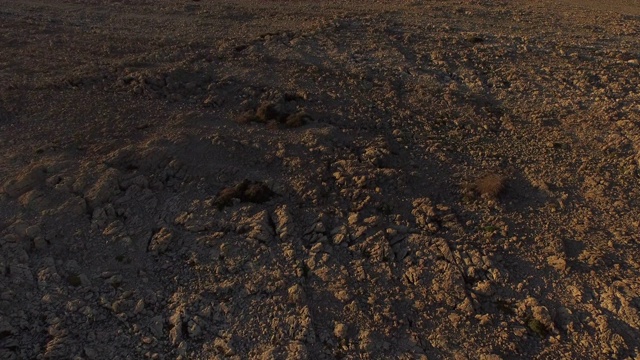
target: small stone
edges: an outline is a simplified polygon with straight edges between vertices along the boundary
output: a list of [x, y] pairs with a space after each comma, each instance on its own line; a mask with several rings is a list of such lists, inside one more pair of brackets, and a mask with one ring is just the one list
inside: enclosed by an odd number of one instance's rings
[[341, 323], [337, 323], [334, 328], [334, 334], [338, 339], [342, 339], [346, 338], [347, 334], [347, 327], [346, 325]]
[[324, 233], [326, 230], [325, 226], [323, 222], [318, 222], [314, 225], [313, 230], [314, 232], [319, 233]]
[[490, 323], [491, 321], [491, 315], [489, 314], [479, 314], [474, 317], [479, 321], [480, 326], [481, 325], [486, 325]]
[[123, 180], [120, 185], [123, 188], [127, 189], [133, 186], [138, 186], [138, 188], [143, 189], [147, 187], [148, 187], [149, 183], [148, 179], [143, 175], [138, 175], [130, 179]]
[[343, 289], [344, 290], [340, 290], [335, 294], [336, 298], [344, 303], [345, 303], [349, 302], [352, 298], [352, 297], [348, 291]]
[[359, 347], [361, 351], [369, 352], [370, 353], [376, 350], [376, 347], [380, 345], [379, 344], [370, 330], [362, 330], [359, 335]]
[[87, 358], [91, 360], [92, 359], [96, 359], [98, 358], [98, 354], [97, 351], [90, 347], [86, 347], [85, 345], [84, 349], [84, 353]]
[[217, 337], [214, 341], [214, 348], [218, 349], [219, 350], [226, 356], [231, 356], [235, 354], [235, 353], [227, 340]]
[[210, 107], [217, 106], [218, 102], [214, 96], [213, 95], [209, 95], [208, 97], [203, 100], [203, 105], [206, 107]]
[[15, 178], [11, 179], [4, 183], [3, 188], [4, 192], [13, 197], [18, 197], [24, 193], [28, 191], [34, 187], [39, 183], [44, 182], [46, 175], [46, 167], [42, 166], [36, 166], [19, 175]]
[[206, 318], [210, 317], [212, 313], [212, 309], [211, 306], [206, 306], [202, 308], [199, 313], [200, 315]]
[[527, 329], [525, 327], [521, 326], [516, 326], [513, 328], [513, 332], [515, 336], [519, 337], [523, 337], [527, 333]]
[[82, 286], [85, 287], [91, 287], [91, 283], [87, 276], [88, 275], [83, 274], [79, 274], [78, 277]]
[[344, 242], [347, 236], [346, 234], [338, 233], [333, 236], [333, 240], [334, 244], [338, 245]]
[[25, 229], [25, 234], [29, 237], [33, 239], [41, 235], [41, 230], [40, 226], [36, 225], [32, 225], [34, 226], [30, 226]]
[[33, 275], [30, 270], [28, 265], [22, 264], [12, 263], [9, 267], [9, 271], [8, 271], [11, 275], [12, 279], [15, 284], [29, 283], [33, 281]]
[[355, 225], [359, 220], [359, 213], [356, 212], [350, 213], [348, 220], [349, 225]]
[[467, 315], [471, 315], [475, 312], [474, 311], [473, 303], [469, 297], [466, 297], [464, 301], [457, 306], [457, 309], [466, 314]]
[[162, 317], [163, 316], [155, 316], [157, 317], [152, 318], [149, 327], [149, 329], [153, 335], [157, 338], [162, 338], [164, 334], [163, 329], [163, 325], [164, 321]]
[[538, 321], [544, 326], [545, 326], [547, 330], [551, 329], [555, 326], [554, 325], [553, 321], [548, 309], [546, 307], [542, 306], [534, 306], [531, 308], [531, 312], [534, 319]]
[[78, 196], [74, 196], [61, 205], [57, 210], [58, 213], [71, 214], [78, 216], [83, 215], [87, 212], [87, 203], [83, 198]]
[[67, 261], [64, 264], [64, 269], [70, 272], [75, 272], [77, 273], [80, 267], [79, 266], [78, 262], [75, 260], [72, 259]]
[[103, 230], [103, 235], [108, 236], [112, 236], [117, 234], [124, 228], [124, 224], [119, 220], [116, 220], [112, 222]]
[[12, 229], [15, 234], [21, 237], [26, 236], [26, 231], [29, 226], [25, 221], [21, 220], [16, 220], [11, 226]]
[[144, 299], [140, 299], [136, 304], [135, 308], [134, 309], [134, 313], [137, 314], [141, 313], [144, 309], [145, 308], [145, 304]]
[[122, 276], [120, 275], [113, 275], [105, 281], [108, 284], [115, 288], [119, 287], [122, 283]]
[[0, 318], [0, 334], [4, 334], [6, 336], [14, 335], [18, 333], [17, 332], [11, 325], [8, 321], [3, 318]]
[[86, 201], [92, 210], [109, 200], [112, 196], [120, 192], [119, 183], [120, 172], [116, 169], [109, 167], [102, 175], [92, 188], [88, 190], [85, 196]]
[[111, 306], [112, 309], [116, 314], [125, 312], [127, 306], [127, 302], [123, 300], [117, 300], [113, 302]]
[[479, 282], [474, 286], [473, 290], [476, 294], [484, 296], [489, 296], [493, 295], [494, 291], [494, 290], [490, 281], [485, 280]]
[[323, 250], [323, 246], [322, 242], [315, 243], [309, 251], [310, 254], [315, 254], [320, 252]]
[[51, 201], [44, 192], [36, 189], [34, 189], [23, 194], [19, 199], [20, 204], [26, 208], [31, 209], [37, 211], [42, 211], [48, 209], [51, 205]]
[[300, 284], [296, 284], [294, 285], [288, 289], [289, 300], [294, 303], [299, 304], [300, 304], [304, 301], [305, 293], [304, 295], [304, 290]]
[[170, 229], [163, 227], [153, 236], [149, 244], [149, 251], [155, 254], [161, 254], [167, 251], [174, 237], [173, 233]]
[[190, 320], [188, 324], [188, 331], [189, 337], [193, 338], [197, 337], [202, 333], [200, 325], [195, 321], [194, 320]]
[[177, 347], [177, 353], [178, 353], [180, 358], [182, 358], [186, 357], [187, 349], [187, 344], [185, 341], [181, 341]]
[[460, 323], [463, 319], [461, 315], [457, 313], [454, 312], [450, 314], [449, 313], [448, 318], [452, 325], [457, 329]]
[[38, 237], [33, 240], [33, 241], [35, 249], [40, 250], [46, 249], [47, 243], [45, 239], [41, 237]]
[[567, 269], [566, 260], [558, 256], [554, 255], [547, 257], [547, 263], [555, 269], [560, 272], [564, 272]]
[[181, 342], [183, 337], [182, 328], [182, 316], [180, 312], [176, 312], [173, 316], [170, 317], [169, 322], [173, 327], [171, 329], [169, 333], [169, 338], [172, 344], [175, 346]]

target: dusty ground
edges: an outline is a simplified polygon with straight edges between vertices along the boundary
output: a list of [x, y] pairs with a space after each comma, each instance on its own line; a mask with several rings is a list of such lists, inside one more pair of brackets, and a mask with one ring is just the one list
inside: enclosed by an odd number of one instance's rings
[[2, 0], [0, 10], [0, 359], [465, 359], [640, 359], [640, 172], [640, 3], [636, 0], [600, 1], [407, 1], [403, 2], [207, 1]]

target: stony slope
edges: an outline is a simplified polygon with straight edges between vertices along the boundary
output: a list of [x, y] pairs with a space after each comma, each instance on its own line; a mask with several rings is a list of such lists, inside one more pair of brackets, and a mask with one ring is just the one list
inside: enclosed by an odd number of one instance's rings
[[0, 1], [0, 185], [0, 357], [11, 359], [137, 359], [141, 358], [380, 359], [638, 358], [640, 354], [639, 174], [640, 148], [640, 69], [638, 4], [622, 1], [608, 11], [570, 2], [426, 1], [368, 3], [283, 1], [241, 2], [96, 1]]

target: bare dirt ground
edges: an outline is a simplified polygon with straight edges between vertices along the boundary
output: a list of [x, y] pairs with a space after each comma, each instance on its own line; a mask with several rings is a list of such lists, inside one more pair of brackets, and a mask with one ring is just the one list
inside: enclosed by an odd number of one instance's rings
[[0, 359], [640, 359], [640, 2], [636, 0], [599, 1], [261, 1], [69, 0], [0, 0]]

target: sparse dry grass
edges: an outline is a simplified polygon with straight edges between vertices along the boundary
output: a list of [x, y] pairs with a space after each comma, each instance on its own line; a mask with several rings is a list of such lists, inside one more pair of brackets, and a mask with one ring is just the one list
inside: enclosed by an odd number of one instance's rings
[[283, 113], [277, 109], [275, 104], [264, 102], [257, 108], [256, 112], [256, 116], [259, 122], [266, 123], [272, 120], [277, 120], [281, 122], [285, 117], [286, 119], [287, 114]]
[[245, 180], [235, 186], [222, 189], [216, 197], [214, 203], [219, 210], [227, 206], [231, 206], [234, 198], [238, 199], [242, 202], [262, 203], [267, 201], [275, 194], [265, 183], [258, 181], [250, 181], [245, 179]]
[[238, 115], [235, 119], [237, 123], [244, 124], [255, 122], [265, 124], [272, 129], [281, 128], [279, 127], [293, 128], [303, 126], [311, 117], [304, 112], [288, 113], [289, 112], [279, 110], [277, 104], [268, 102], [264, 102], [254, 111], [248, 111]]
[[299, 113], [292, 114], [287, 117], [285, 123], [284, 123], [287, 127], [291, 128], [303, 126], [310, 118], [310, 116], [303, 112], [297, 112]]
[[235, 121], [240, 124], [247, 124], [251, 122], [259, 122], [259, 120], [255, 113], [251, 111], [247, 111], [247, 112], [242, 113], [235, 118]]

